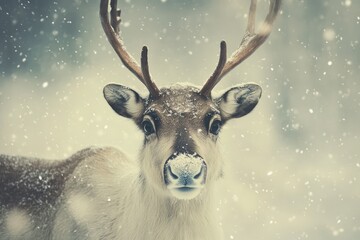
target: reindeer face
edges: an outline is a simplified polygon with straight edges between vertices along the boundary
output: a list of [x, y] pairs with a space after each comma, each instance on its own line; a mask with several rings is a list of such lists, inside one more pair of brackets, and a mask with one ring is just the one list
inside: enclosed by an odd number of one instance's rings
[[272, 25], [280, 8], [281, 0], [271, 0], [269, 11], [257, 34], [255, 30], [256, 0], [251, 1], [249, 11], [247, 28], [239, 47], [228, 59], [226, 41], [221, 42], [220, 47], [219, 62], [213, 73], [201, 89], [186, 87], [164, 88], [160, 90], [152, 80], [149, 70], [148, 59], [148, 50], [145, 45], [142, 49], [140, 66], [127, 50], [120, 35], [121, 12], [117, 7], [117, 1], [110, 1], [110, 15], [109, 12], [109, 0], [101, 0], [100, 9], [100, 18], [105, 33], [113, 48], [123, 63], [146, 87], [151, 95], [148, 99], [143, 99], [135, 91], [120, 85], [111, 84], [106, 86], [104, 90], [105, 98], [113, 109], [119, 114], [125, 117], [132, 118], [143, 131], [145, 136], [145, 141], [143, 153], [142, 170], [144, 176], [154, 187], [179, 199], [190, 199], [196, 197], [206, 185], [218, 177], [221, 172], [222, 165], [217, 157], [216, 142], [221, 126], [231, 118], [239, 118], [249, 113], [256, 105], [261, 95], [261, 88], [254, 84], [247, 84], [231, 88], [220, 97], [215, 99], [211, 98], [211, 91], [223, 77], [247, 58], [267, 39], [271, 32]]
[[104, 88], [105, 98], [113, 109], [119, 114], [125, 117], [132, 118], [143, 132], [145, 138], [141, 165], [143, 176], [152, 186], [167, 195], [180, 199], [194, 199], [205, 187], [221, 176], [223, 163], [218, 154], [217, 141], [221, 128], [229, 119], [243, 116], [250, 112], [256, 105], [261, 95], [261, 88], [254, 84], [249, 84], [232, 88], [224, 93], [221, 97], [214, 99], [203, 96], [198, 88], [178, 85], [160, 90], [160, 97], [153, 99], [143, 99], [133, 90], [119, 85], [111, 84]]

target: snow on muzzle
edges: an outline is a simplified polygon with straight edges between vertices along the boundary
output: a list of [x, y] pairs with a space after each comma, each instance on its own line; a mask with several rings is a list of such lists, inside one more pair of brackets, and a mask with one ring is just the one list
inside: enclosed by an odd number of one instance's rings
[[207, 166], [203, 158], [197, 154], [175, 153], [169, 157], [164, 166], [164, 179], [165, 183], [173, 196], [179, 199], [191, 199], [196, 197], [200, 193], [206, 182]]

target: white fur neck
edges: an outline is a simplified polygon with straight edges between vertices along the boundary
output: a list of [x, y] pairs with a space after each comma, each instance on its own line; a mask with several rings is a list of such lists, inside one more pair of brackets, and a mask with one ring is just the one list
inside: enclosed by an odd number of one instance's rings
[[159, 191], [153, 187], [146, 181], [138, 180], [133, 183], [139, 186], [134, 186], [134, 191], [129, 192], [132, 196], [128, 196], [128, 202], [124, 203], [129, 207], [124, 207], [124, 219], [120, 224], [119, 234], [121, 237], [125, 227], [127, 236], [123, 235], [128, 239], [152, 239], [163, 240], [167, 239], [180, 240], [186, 239], [193, 240], [207, 239], [210, 240], [214, 239], [218, 240], [222, 238], [221, 230], [217, 221], [213, 201], [213, 186], [207, 186], [195, 199], [189, 200], [180, 200], [164, 194], [159, 194]]

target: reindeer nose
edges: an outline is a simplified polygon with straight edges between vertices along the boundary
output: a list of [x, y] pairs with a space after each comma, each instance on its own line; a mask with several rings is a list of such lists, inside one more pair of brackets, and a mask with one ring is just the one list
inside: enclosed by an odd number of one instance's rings
[[206, 173], [207, 167], [205, 161], [198, 155], [179, 154], [175, 156], [170, 157], [166, 163], [164, 172], [165, 182], [167, 185], [171, 185], [175, 188], [192, 187], [198, 187], [204, 184], [206, 179]]

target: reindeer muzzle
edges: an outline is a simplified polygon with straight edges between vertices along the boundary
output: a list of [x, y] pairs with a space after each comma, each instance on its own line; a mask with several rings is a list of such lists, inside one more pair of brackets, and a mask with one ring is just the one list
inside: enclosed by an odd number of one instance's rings
[[200, 193], [206, 182], [207, 166], [204, 160], [200, 155], [196, 154], [188, 154], [184, 153], [178, 154], [175, 153], [169, 157], [164, 166], [164, 179], [165, 183], [174, 197], [181, 199], [191, 199], [195, 197]]

